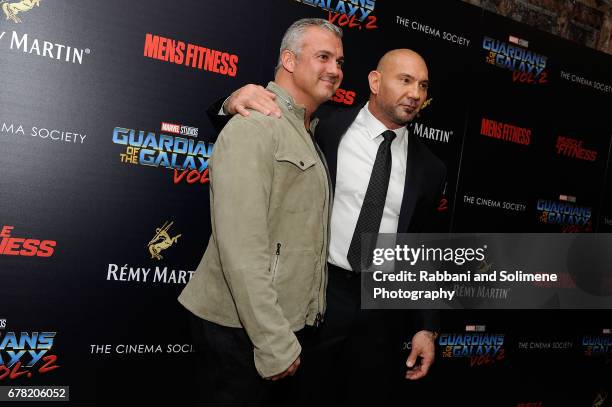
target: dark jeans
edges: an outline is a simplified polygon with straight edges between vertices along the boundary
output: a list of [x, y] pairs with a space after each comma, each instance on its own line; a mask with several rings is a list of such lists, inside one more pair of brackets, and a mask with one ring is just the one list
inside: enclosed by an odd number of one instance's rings
[[329, 405], [358, 407], [382, 405], [393, 397], [393, 393], [405, 379], [405, 357], [401, 350], [403, 341], [408, 339], [405, 334], [405, 312], [401, 310], [365, 310], [360, 308], [360, 277], [330, 264], [327, 292], [327, 309], [324, 323], [318, 328], [307, 327], [296, 333], [302, 347], [301, 364], [295, 376], [272, 382], [262, 379], [256, 371], [253, 358], [253, 346], [244, 330], [239, 328], [227, 328], [192, 316], [194, 339], [198, 356], [198, 406], [258, 406], [275, 407]]
[[304, 352], [300, 398], [302, 405], [372, 406], [382, 405], [391, 398], [393, 392], [403, 380], [406, 369], [401, 349], [404, 340], [405, 314], [404, 310], [366, 310], [360, 308], [360, 276], [329, 264], [329, 278], [327, 290], [327, 309], [324, 323], [317, 329], [313, 330], [309, 339], [312, 343]]
[[[280, 406], [294, 406], [301, 376], [299, 368], [295, 376], [286, 378], [273, 382], [261, 378], [257, 372], [254, 364], [253, 345], [244, 329], [227, 327], [202, 319], [191, 314], [191, 329], [197, 356], [196, 377], [196, 405], [204, 407], [220, 407], [247, 406], [251, 407], [275, 405]], [[295, 332], [304, 349], [303, 331]]]

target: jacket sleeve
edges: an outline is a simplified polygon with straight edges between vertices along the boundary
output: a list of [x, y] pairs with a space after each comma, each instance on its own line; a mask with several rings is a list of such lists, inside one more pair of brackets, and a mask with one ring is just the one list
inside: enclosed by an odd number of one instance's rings
[[[448, 210], [446, 171], [446, 167], [442, 163], [438, 169], [439, 173], [437, 177], [431, 177], [438, 180], [433, 196], [432, 205], [428, 210], [429, 218], [423, 226], [426, 233], [444, 233], [449, 231], [450, 225], [448, 217], [449, 208]], [[417, 332], [421, 330], [426, 330], [434, 332], [439, 332], [441, 328], [440, 315], [440, 311], [433, 309], [418, 309], [416, 313], [415, 329]]]
[[440, 311], [431, 309], [422, 309], [418, 310], [416, 324], [416, 332], [423, 330], [427, 330], [433, 332], [439, 332], [441, 328], [440, 319]]
[[254, 346], [254, 360], [258, 372], [263, 378], [284, 372], [301, 353], [301, 347], [279, 305], [270, 270], [270, 248], [268, 228], [269, 201], [272, 185], [274, 153], [275, 144], [271, 127], [253, 118], [236, 117], [224, 128], [215, 146], [211, 161], [211, 203], [213, 235], [217, 243], [223, 272], [236, 306], [239, 318]]

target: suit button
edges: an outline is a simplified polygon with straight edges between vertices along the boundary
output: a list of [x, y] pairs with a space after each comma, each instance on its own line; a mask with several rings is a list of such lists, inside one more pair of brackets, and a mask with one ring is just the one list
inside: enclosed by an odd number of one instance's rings
[[302, 161], [299, 162], [301, 166], [304, 166], [304, 162]]

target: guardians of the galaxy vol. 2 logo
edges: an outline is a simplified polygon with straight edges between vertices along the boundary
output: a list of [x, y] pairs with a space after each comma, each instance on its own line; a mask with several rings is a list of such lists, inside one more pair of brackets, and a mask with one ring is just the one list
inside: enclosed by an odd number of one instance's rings
[[608, 356], [612, 357], [612, 335], [610, 335], [608, 330], [608, 335], [586, 335], [582, 337], [581, 343], [585, 356]]
[[51, 353], [54, 343], [54, 339], [57, 332], [16, 332], [0, 330], [0, 381], [13, 380], [22, 377], [30, 378], [37, 374], [44, 374], [54, 370], [60, 367], [57, 363], [57, 356]]
[[[204, 183], [208, 182], [208, 161], [213, 151], [213, 143], [209, 143], [193, 138], [197, 136], [197, 128], [162, 123], [162, 133], [158, 134], [150, 131], [132, 129], [121, 127], [115, 127], [113, 131], [113, 143], [126, 146], [125, 151], [119, 155], [121, 162], [156, 167], [161, 167], [174, 170], [174, 184], [185, 180], [189, 185], [195, 182]], [[177, 135], [166, 134], [172, 132], [173, 127], [177, 128]]]
[[352, 28], [369, 30], [378, 28], [377, 23], [377, 18], [372, 14], [375, 9], [376, 0], [295, 0], [296, 2], [322, 9], [328, 13], [328, 21], [341, 27], [345, 27]]
[[539, 223], [553, 225], [561, 225], [562, 231], [567, 232], [573, 231], [576, 232], [588, 232], [592, 231], [592, 207], [576, 205], [576, 197], [565, 195], [560, 195], [559, 201], [544, 199], [538, 199], [536, 206]]
[[442, 350], [442, 357], [447, 358], [469, 358], [471, 367], [481, 365], [490, 365], [505, 358], [504, 343], [505, 334], [492, 334], [476, 332], [467, 332], [465, 333], [446, 333], [439, 335], [438, 342]]
[[[534, 84], [542, 84], [547, 83], [548, 74], [546, 70], [547, 62], [548, 57], [536, 53], [518, 45], [484, 36], [482, 48], [487, 51], [485, 62], [500, 68], [510, 70], [512, 74], [513, 81]], [[517, 43], [527, 44], [527, 42], [516, 38]], [[509, 37], [512, 39], [516, 37]]]

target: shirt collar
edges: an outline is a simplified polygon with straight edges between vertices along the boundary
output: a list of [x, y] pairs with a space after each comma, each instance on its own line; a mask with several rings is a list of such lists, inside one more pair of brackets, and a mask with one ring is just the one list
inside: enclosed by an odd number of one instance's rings
[[[385, 131], [389, 129], [368, 110], [369, 103], [368, 101], [362, 109], [363, 117], [363, 124], [367, 131], [368, 137], [372, 140], [381, 135]], [[396, 135], [396, 139], [401, 139], [405, 138], [407, 134], [407, 130], [406, 125], [402, 127], [397, 129], [392, 130]]]

